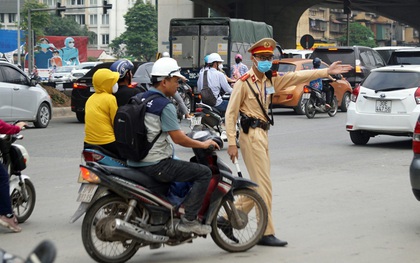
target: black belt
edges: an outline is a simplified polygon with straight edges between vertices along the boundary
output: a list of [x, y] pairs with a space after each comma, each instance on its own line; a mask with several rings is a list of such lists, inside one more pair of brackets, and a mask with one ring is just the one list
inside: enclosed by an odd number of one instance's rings
[[270, 123], [268, 122], [263, 121], [259, 119], [255, 119], [253, 117], [251, 120], [250, 127], [255, 128], [260, 128], [264, 130], [269, 130], [270, 128]]

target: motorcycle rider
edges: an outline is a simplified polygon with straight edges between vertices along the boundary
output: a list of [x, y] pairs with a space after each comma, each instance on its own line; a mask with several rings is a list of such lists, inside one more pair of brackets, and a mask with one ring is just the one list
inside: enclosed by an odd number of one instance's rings
[[[331, 108], [332, 101], [333, 95], [333, 91], [329, 85], [328, 85], [324, 87], [322, 82], [322, 78], [317, 78], [319, 79], [312, 80], [309, 84], [309, 86], [320, 91], [323, 91], [326, 95], [326, 101], [325, 106], [327, 109]], [[316, 57], [313, 60], [313, 68], [315, 69], [319, 69], [321, 65], [322, 61], [320, 58]]]
[[184, 76], [180, 74], [180, 68], [175, 59], [164, 57], [157, 60], [152, 67], [151, 76], [151, 80], [153, 87], [141, 96], [145, 98], [158, 92], [162, 97], [151, 100], [146, 111], [145, 124], [147, 128], [149, 138], [155, 138], [161, 131], [161, 134], [145, 158], [139, 162], [128, 160], [127, 163], [130, 167], [135, 167], [140, 171], [153, 177], [157, 180], [166, 183], [175, 181], [178, 182], [193, 182], [192, 188], [184, 201], [185, 213], [178, 226], [178, 230], [182, 232], [188, 233], [192, 232], [203, 235], [211, 232], [211, 227], [208, 225], [204, 225], [197, 219], [197, 215], [202, 204], [212, 173], [209, 167], [196, 163], [188, 162], [173, 158], [174, 150], [169, 138], [175, 143], [185, 147], [208, 149], [212, 145], [218, 149], [218, 144], [212, 140], [202, 142], [189, 138], [181, 129], [177, 120], [176, 111], [175, 106], [171, 103], [166, 104], [160, 114], [156, 113], [167, 98], [173, 96], [177, 90], [179, 80], [186, 80]]
[[114, 62], [110, 67], [111, 71], [119, 73], [118, 87], [118, 91], [114, 94], [117, 100], [117, 105], [120, 106], [127, 104], [130, 98], [135, 95], [141, 92], [140, 88], [134, 87], [130, 87], [133, 75], [132, 71], [134, 67], [133, 63], [126, 59], [122, 59]]
[[[228, 101], [222, 99], [222, 96], [220, 95], [222, 88], [225, 93], [231, 93], [232, 89], [228, 82], [225, 74], [220, 71], [223, 67], [223, 60], [218, 53], [211, 53], [208, 57], [208, 64], [210, 65], [207, 71], [207, 78], [209, 87], [212, 91], [217, 100], [214, 107], [220, 112], [223, 117], [225, 114], [228, 103]], [[197, 84], [198, 90], [200, 93], [203, 86], [204, 71], [200, 73]]]
[[118, 156], [118, 151], [116, 146], [113, 125], [116, 112], [118, 108], [117, 101], [113, 94], [118, 90], [118, 86], [117, 82], [120, 76], [120, 74], [105, 68], [97, 70], [93, 75], [92, 80], [95, 91], [95, 93], [90, 96], [85, 105], [85, 129], [84, 148], [89, 147], [89, 145], [98, 145], [110, 152]]
[[[22, 230], [18, 223], [13, 211], [11, 203], [10, 195], [9, 174], [5, 169], [3, 165], [0, 165], [0, 225], [8, 228], [14, 232], [19, 232]], [[19, 122], [14, 125], [10, 125], [2, 120], [0, 120], [0, 134], [15, 134], [20, 132], [27, 124], [24, 122]]]

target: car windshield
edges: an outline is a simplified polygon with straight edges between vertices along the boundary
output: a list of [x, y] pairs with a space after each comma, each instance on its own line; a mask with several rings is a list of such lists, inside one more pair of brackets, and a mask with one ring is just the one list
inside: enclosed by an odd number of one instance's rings
[[415, 65], [419, 65], [420, 63], [420, 52], [413, 52], [409, 51], [411, 52], [394, 52], [392, 56], [391, 57], [391, 63], [395, 65], [401, 65], [399, 64], [407, 65], [411, 65], [411, 64]]
[[386, 71], [378, 71], [376, 72], [372, 72], [365, 80], [361, 85], [366, 88], [371, 89], [377, 91], [381, 91], [402, 89], [406, 89], [420, 86], [420, 73], [416, 72], [408, 72]]
[[328, 50], [321, 50], [317, 51], [314, 51], [311, 56], [311, 58], [319, 57], [321, 60], [328, 64], [331, 64], [336, 61], [342, 61], [343, 64], [347, 64], [354, 65], [355, 63], [355, 58], [354, 51], [352, 50], [336, 50], [332, 51]]
[[288, 64], [280, 63], [278, 68], [278, 72], [294, 72], [296, 68], [296, 65], [292, 64]]
[[74, 68], [75, 67], [70, 67], [65, 66], [61, 67], [58, 67], [56, 71], [57, 72], [63, 73], [66, 72], [71, 72]]

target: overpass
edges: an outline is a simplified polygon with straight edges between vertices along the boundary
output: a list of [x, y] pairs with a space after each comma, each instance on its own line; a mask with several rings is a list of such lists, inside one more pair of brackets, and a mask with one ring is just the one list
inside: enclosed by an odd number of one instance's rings
[[[296, 44], [296, 28], [299, 20], [304, 11], [314, 5], [321, 4], [332, 8], [343, 9], [343, 0], [270, 0], [266, 1], [250, 0], [191, 0], [196, 4], [195, 13], [195, 17], [207, 16], [207, 8], [211, 8], [221, 15], [233, 18], [239, 18], [265, 22], [273, 26], [274, 38], [284, 47], [293, 48]], [[351, 6], [352, 10], [362, 11], [375, 13], [411, 26], [420, 32], [420, 21], [417, 17], [420, 13], [420, 0], [351, 0]]]

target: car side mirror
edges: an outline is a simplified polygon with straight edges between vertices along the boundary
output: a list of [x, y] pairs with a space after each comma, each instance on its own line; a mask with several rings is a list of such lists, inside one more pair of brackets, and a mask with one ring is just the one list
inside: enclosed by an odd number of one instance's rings
[[38, 82], [35, 78], [31, 78], [30, 81], [30, 86], [35, 86], [39, 83]]

